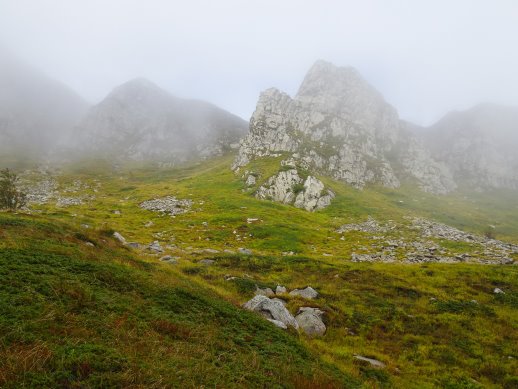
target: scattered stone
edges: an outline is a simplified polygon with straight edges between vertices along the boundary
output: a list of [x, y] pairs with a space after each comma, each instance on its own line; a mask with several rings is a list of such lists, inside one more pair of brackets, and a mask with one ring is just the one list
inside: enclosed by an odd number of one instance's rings
[[359, 355], [353, 355], [353, 356], [355, 359], [367, 362], [373, 367], [375, 368], [382, 369], [386, 367], [386, 364], [378, 360], [361, 356]]
[[140, 205], [141, 208], [152, 211], [159, 212], [173, 216], [181, 214], [188, 212], [191, 208], [193, 203], [192, 200], [186, 199], [178, 199], [173, 196], [169, 196], [161, 198], [155, 199], [142, 202]]
[[256, 178], [253, 174], [249, 174], [246, 179], [246, 186], [250, 187], [255, 185], [256, 183]]
[[287, 291], [286, 287], [279, 285], [277, 285], [276, 288], [275, 292], [276, 294], [280, 294], [287, 293]]
[[134, 249], [138, 249], [142, 246], [138, 243], [136, 242], [130, 242], [126, 244], [126, 246], [131, 248]]
[[298, 296], [302, 297], [306, 299], [313, 299], [318, 297], [318, 292], [311, 287], [309, 286], [304, 289], [298, 289], [292, 290], [289, 294], [293, 296]]
[[95, 247], [95, 245], [91, 242], [87, 242], [84, 244], [90, 247]]
[[258, 221], [260, 220], [257, 218], [247, 218], [247, 224], [251, 224]]
[[255, 295], [260, 295], [270, 297], [274, 296], [275, 294], [271, 288], [260, 288], [256, 286]]
[[238, 253], [245, 255], [252, 255], [252, 251], [248, 249], [244, 248], [238, 248]]
[[326, 331], [326, 327], [322, 320], [322, 316], [324, 312], [316, 308], [306, 307], [301, 307], [296, 317], [295, 318], [299, 326], [307, 335], [315, 337], [324, 335]]
[[158, 253], [162, 253], [164, 251], [159, 242], [157, 241], [155, 241], [153, 242], [147, 246], [148, 250]]
[[231, 254], [235, 254], [235, 251], [229, 249], [225, 249], [224, 251], [223, 249], [224, 253]]
[[505, 292], [499, 288], [495, 288], [494, 291], [495, 294], [505, 294]]
[[168, 255], [161, 257], [159, 260], [163, 262], [165, 262], [169, 264], [177, 264], [178, 262], [179, 257], [175, 257]]
[[295, 319], [281, 302], [277, 300], [271, 299], [265, 296], [258, 295], [253, 298], [243, 305], [243, 308], [259, 313], [267, 319], [271, 319], [279, 321], [283, 323], [287, 326], [291, 326], [298, 330], [298, 324]]
[[126, 240], [120, 233], [116, 232], [113, 233], [114, 238], [118, 240], [120, 243], [125, 244], [126, 244]]
[[199, 263], [204, 265], [206, 266], [210, 266], [214, 264], [215, 262], [215, 260], [207, 259], [202, 259], [204, 260], [200, 260]]
[[119, 210], [115, 210], [111, 212], [113, 212], [113, 214], [117, 215], [121, 215], [121, 211]]
[[154, 225], [153, 221], [148, 221], [144, 226], [147, 228], [152, 227]]
[[201, 251], [204, 251], [202, 252], [213, 254], [219, 253], [219, 250], [208, 248]]

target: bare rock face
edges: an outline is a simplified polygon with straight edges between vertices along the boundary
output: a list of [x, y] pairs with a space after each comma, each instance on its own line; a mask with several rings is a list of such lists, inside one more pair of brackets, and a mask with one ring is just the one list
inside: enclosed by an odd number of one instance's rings
[[296, 168], [282, 171], [268, 179], [267, 182], [259, 187], [256, 193], [256, 197], [260, 199], [272, 200], [286, 204], [293, 204], [295, 207], [304, 209], [308, 211], [313, 211], [325, 208], [331, 203], [331, 199], [334, 198], [334, 193], [329, 190], [326, 190], [324, 184], [319, 180], [311, 175], [304, 179], [300, 176]]
[[289, 154], [297, 164], [307, 167], [310, 171], [328, 176], [360, 188], [370, 183], [375, 183], [391, 188], [399, 187], [402, 179], [410, 179], [417, 182], [424, 191], [445, 193], [455, 188], [446, 168], [434, 161], [400, 120], [395, 109], [384, 101], [383, 97], [352, 68], [340, 68], [323, 61], [318, 61], [309, 71], [294, 98], [276, 89], [269, 89], [262, 93], [250, 122], [249, 134], [241, 141], [239, 152], [232, 167], [236, 171], [256, 158]]

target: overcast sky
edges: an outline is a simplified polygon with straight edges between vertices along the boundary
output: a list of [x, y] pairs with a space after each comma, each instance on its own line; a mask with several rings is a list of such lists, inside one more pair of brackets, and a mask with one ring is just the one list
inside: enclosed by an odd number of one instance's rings
[[466, 108], [483, 101], [518, 105], [518, 0], [379, 1], [227, 0], [211, 1], [105, 0], [0, 0], [0, 43], [29, 63], [69, 85], [93, 104], [98, 102], [115, 86], [137, 76], [146, 77], [178, 96], [206, 99], [248, 120], [253, 111], [260, 91], [273, 86], [294, 95], [307, 70], [316, 59], [324, 59], [339, 65], [354, 66], [397, 108], [402, 118], [421, 124], [430, 124], [449, 110]]

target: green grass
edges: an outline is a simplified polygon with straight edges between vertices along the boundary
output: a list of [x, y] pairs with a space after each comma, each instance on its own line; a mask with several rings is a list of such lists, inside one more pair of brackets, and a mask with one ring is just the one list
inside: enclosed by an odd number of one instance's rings
[[[30, 302], [27, 309], [37, 311], [17, 320], [16, 328], [34, 322], [23, 334], [41, 333], [43, 343], [59, 361], [66, 361], [70, 352], [60, 348], [62, 342], [86, 342], [91, 339], [112, 351], [83, 351], [110, 371], [96, 371], [84, 380], [92, 386], [99, 386], [97, 379], [124, 386], [263, 386], [324, 387], [359, 382], [365, 387], [456, 388], [514, 388], [518, 380], [518, 266], [445, 265], [441, 264], [416, 265], [349, 262], [351, 254], [380, 243], [367, 233], [350, 232], [343, 241], [335, 231], [341, 224], [363, 222], [369, 214], [383, 223], [391, 220], [404, 224], [407, 216], [427, 217], [481, 235], [492, 224], [497, 238], [518, 243], [518, 201], [507, 192], [455, 194], [444, 196], [426, 194], [408, 186], [395, 190], [373, 187], [360, 191], [326, 178], [321, 178], [337, 195], [331, 206], [314, 214], [289, 206], [255, 199], [239, 177], [230, 171], [232, 155], [192, 166], [175, 169], [156, 169], [151, 166], [124, 166], [116, 170], [99, 161], [65, 168], [59, 180], [61, 191], [78, 179], [91, 186], [66, 196], [92, 195], [96, 197], [82, 205], [60, 208], [51, 203], [33, 208], [38, 218], [6, 216], [0, 220], [2, 258], [12, 256], [1, 264], [18, 287], [18, 300]], [[302, 306], [316, 306], [324, 310], [328, 330], [324, 338], [310, 339], [292, 332], [284, 333], [262, 320], [236, 307], [251, 298], [256, 286], [274, 288], [278, 283], [292, 289], [311, 285], [322, 295], [314, 302], [283, 295], [292, 313]], [[176, 217], [164, 216], [138, 208], [139, 202], [168, 195], [194, 200], [193, 211]], [[116, 230], [129, 240], [145, 244], [159, 239], [167, 254], [181, 257], [177, 265], [162, 264], [152, 255], [124, 250], [108, 237]], [[280, 169], [278, 160], [255, 160], [247, 169], [259, 175], [256, 187]], [[71, 366], [34, 364], [36, 377], [54, 379], [54, 370], [74, 375], [70, 382], [82, 382]], [[480, 249], [476, 245], [438, 240], [438, 244], [455, 255]], [[352, 358], [355, 353], [385, 361], [387, 368], [379, 371]], [[65, 317], [54, 338], [44, 338], [55, 331], [47, 327], [55, 317]], [[5, 311], [22, 315], [25, 308], [8, 303]], [[22, 359], [41, 343], [34, 342], [19, 351]], [[385, 235], [405, 234], [411, 240], [415, 231], [399, 230]], [[253, 256], [237, 254], [238, 247], [251, 248]], [[23, 371], [9, 374], [29, 380], [33, 374]], [[211, 267], [198, 264], [201, 259], [217, 260]], [[218, 249], [216, 254], [197, 251], [206, 248]], [[495, 286], [507, 293], [493, 294]], [[260, 219], [248, 224], [247, 218]]]
[[[310, 387], [315, 383], [337, 387], [356, 386], [355, 381], [319, 360], [293, 336], [285, 333], [255, 315], [238, 308], [201, 286], [159, 265], [135, 258], [131, 253], [98, 234], [78, 234], [65, 225], [43, 221], [38, 218], [18, 217], [0, 214], [2, 245], [0, 252], [0, 361], [0, 386], [5, 387], [180, 387], [215, 386], [236, 387], [249, 386]], [[85, 241], [96, 242], [95, 248], [85, 245]]]

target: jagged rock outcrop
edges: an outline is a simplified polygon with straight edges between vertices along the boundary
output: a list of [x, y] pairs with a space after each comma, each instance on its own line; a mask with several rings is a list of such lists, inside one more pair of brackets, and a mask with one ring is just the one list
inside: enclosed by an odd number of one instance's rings
[[324, 184], [319, 180], [313, 176], [309, 176], [304, 179], [299, 174], [296, 168], [282, 171], [271, 177], [262, 185], [258, 189], [256, 193], [256, 198], [271, 200], [287, 204], [293, 204], [295, 207], [304, 209], [308, 211], [313, 211], [325, 208], [331, 203], [331, 199], [335, 196], [333, 192], [325, 189]]
[[128, 82], [114, 89], [102, 102], [91, 108], [78, 127], [77, 133], [78, 145], [85, 153], [94, 153], [112, 158], [142, 160], [153, 160], [172, 163], [218, 155], [231, 148], [246, 133], [247, 123], [238, 117], [211, 104], [202, 101], [181, 99], [173, 96], [148, 80], [140, 78]]
[[425, 143], [434, 157], [449, 167], [456, 181], [463, 185], [480, 190], [491, 188], [497, 188], [518, 189], [518, 155], [516, 151], [518, 147], [518, 108], [502, 106], [491, 104], [482, 104], [466, 111], [449, 113], [433, 126], [421, 132]]
[[432, 159], [415, 136], [407, 129], [407, 125], [400, 120], [395, 109], [384, 101], [383, 97], [353, 69], [336, 67], [324, 61], [318, 61], [309, 71], [294, 99], [277, 89], [269, 89], [262, 93], [250, 122], [249, 134], [241, 141], [239, 152], [232, 167], [236, 172], [255, 158], [287, 155], [297, 163], [315, 173], [327, 175], [361, 189], [368, 183], [376, 183], [391, 188], [399, 187], [402, 179], [412, 179], [424, 190], [439, 193], [445, 193], [454, 189], [455, 185], [446, 168]]

